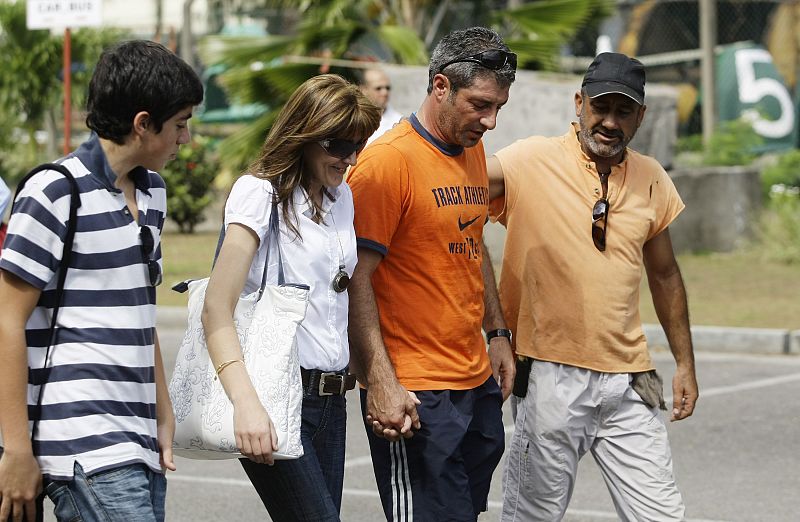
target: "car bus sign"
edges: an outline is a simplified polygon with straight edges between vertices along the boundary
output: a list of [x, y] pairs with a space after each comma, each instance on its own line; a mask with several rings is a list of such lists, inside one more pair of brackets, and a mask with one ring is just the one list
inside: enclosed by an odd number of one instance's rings
[[102, 21], [102, 0], [27, 0], [27, 9], [26, 20], [28, 29], [52, 29], [65, 28], [92, 27], [100, 26]]

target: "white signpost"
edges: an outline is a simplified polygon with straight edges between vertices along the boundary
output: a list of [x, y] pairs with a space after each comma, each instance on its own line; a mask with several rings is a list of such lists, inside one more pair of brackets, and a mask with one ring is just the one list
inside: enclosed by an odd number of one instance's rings
[[63, 71], [64, 81], [64, 154], [68, 154], [71, 150], [70, 139], [71, 100], [71, 37], [70, 28], [77, 27], [93, 27], [100, 26], [102, 22], [102, 0], [27, 0], [26, 9], [26, 25], [29, 30], [38, 29], [64, 29]]

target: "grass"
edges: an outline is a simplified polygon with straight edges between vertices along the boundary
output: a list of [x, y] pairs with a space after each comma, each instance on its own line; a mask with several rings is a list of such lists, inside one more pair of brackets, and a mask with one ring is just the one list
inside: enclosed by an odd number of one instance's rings
[[188, 279], [196, 279], [207, 277], [210, 273], [213, 256], [217, 243], [218, 233], [199, 233], [191, 234], [165, 233], [162, 238], [162, 253], [164, 260], [164, 271], [163, 284], [157, 288], [157, 301], [159, 305], [176, 306], [185, 306], [187, 302], [187, 294], [181, 294], [170, 289], [174, 283]]
[[[678, 259], [687, 290], [691, 323], [697, 325], [731, 326], [771, 328], [800, 329], [800, 266], [766, 260], [755, 248], [727, 254], [681, 255]], [[640, 311], [644, 322], [653, 323], [657, 322], [647, 283], [643, 280]]]
[[[757, 250], [750, 249], [728, 254], [705, 254], [681, 255], [678, 259], [687, 289], [692, 325], [702, 325], [800, 329], [800, 264], [790, 265], [764, 260]], [[159, 287], [158, 300], [160, 305], [186, 306], [186, 296], [169, 290], [175, 282], [190, 278], [206, 277], [209, 273], [217, 238], [217, 233], [199, 233], [192, 235], [166, 233], [162, 243], [165, 271], [164, 284]], [[657, 322], [646, 280], [643, 280], [641, 290], [641, 317], [648, 324]]]

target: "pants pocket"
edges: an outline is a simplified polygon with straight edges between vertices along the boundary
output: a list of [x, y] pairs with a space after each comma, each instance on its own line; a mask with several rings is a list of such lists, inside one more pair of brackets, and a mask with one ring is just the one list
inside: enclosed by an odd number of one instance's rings
[[82, 522], [82, 518], [72, 494], [66, 483], [57, 481], [50, 481], [46, 486], [45, 491], [47, 495], [54, 504], [55, 508], [54, 513], [58, 521], [63, 522]]

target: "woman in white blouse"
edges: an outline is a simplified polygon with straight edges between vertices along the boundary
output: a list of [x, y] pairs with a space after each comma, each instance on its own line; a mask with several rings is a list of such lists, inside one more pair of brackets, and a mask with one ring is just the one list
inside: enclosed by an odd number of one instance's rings
[[[307, 80], [292, 95], [276, 119], [264, 143], [260, 158], [235, 182], [225, 207], [225, 237], [207, 288], [203, 319], [209, 352], [215, 365], [222, 361], [241, 360], [242, 352], [233, 322], [233, 310], [240, 295], [258, 290], [266, 258], [268, 226], [274, 197], [278, 199], [280, 240], [286, 280], [310, 285], [308, 310], [296, 334], [304, 387], [301, 436], [305, 455], [298, 460], [274, 460], [272, 453], [278, 447], [272, 421], [261, 404], [243, 364], [229, 364], [218, 375], [234, 407], [234, 428], [238, 448], [245, 457], [240, 462], [274, 520], [339, 520], [344, 469], [346, 414], [344, 393], [355, 385], [355, 378], [347, 372], [349, 353], [347, 333], [348, 297], [346, 287], [357, 260], [353, 218], [352, 192], [342, 178], [379, 124], [381, 112], [354, 86], [337, 75], [322, 75]], [[271, 261], [266, 281], [276, 281], [276, 269]]]

